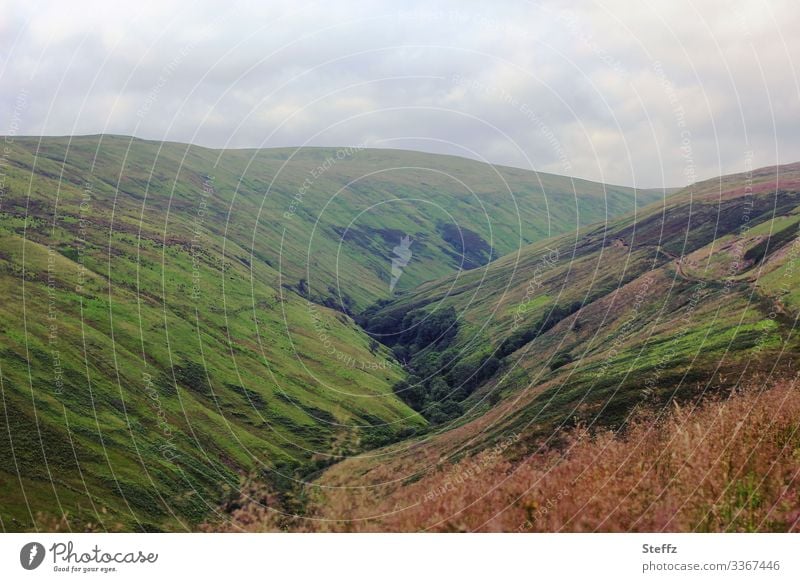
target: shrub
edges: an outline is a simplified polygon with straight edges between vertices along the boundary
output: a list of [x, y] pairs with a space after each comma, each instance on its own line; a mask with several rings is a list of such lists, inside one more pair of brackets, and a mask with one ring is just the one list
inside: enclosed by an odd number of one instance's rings
[[574, 361], [572, 355], [566, 352], [560, 352], [555, 354], [551, 360], [549, 366], [551, 370], [555, 370]]
[[208, 385], [207, 381], [205, 368], [201, 364], [191, 361], [186, 361], [181, 365], [175, 367], [175, 376], [178, 382], [194, 392], [205, 395], [210, 395], [211, 391]]

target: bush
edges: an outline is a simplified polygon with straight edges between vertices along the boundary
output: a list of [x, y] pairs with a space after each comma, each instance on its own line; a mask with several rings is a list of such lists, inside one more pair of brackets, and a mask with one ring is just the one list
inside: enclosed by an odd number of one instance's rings
[[551, 370], [555, 370], [568, 364], [574, 362], [573, 358], [570, 353], [564, 352], [560, 352], [555, 354], [551, 360], [549, 366]]
[[429, 392], [430, 396], [429, 399], [436, 402], [441, 402], [450, 397], [451, 389], [449, 385], [442, 379], [437, 377], [430, 381], [429, 386]]
[[501, 361], [495, 356], [484, 357], [480, 356], [464, 360], [455, 365], [448, 376], [449, 383], [454, 386], [463, 388], [467, 394], [471, 393], [474, 389], [486, 380], [492, 377], [501, 365]]
[[548, 331], [564, 319], [580, 310], [584, 303], [577, 301], [565, 306], [561, 306], [557, 305], [552, 308], [549, 313], [545, 313], [535, 324], [528, 328], [517, 330], [514, 332], [500, 344], [497, 353], [500, 358], [506, 357], [521, 348], [535, 339], [540, 335]]
[[428, 389], [417, 376], [412, 375], [405, 380], [401, 380], [394, 385], [393, 390], [396, 395], [413, 409], [417, 411], [422, 410], [427, 400]]
[[211, 394], [207, 381], [205, 368], [201, 364], [187, 360], [184, 364], [175, 367], [175, 376], [178, 382], [194, 392], [207, 396]]

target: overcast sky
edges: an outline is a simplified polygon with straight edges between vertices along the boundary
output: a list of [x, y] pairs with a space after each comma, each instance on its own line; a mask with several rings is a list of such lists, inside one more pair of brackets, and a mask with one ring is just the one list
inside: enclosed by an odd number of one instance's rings
[[800, 58], [800, 7], [797, 0], [688, 1], [620, 0], [573, 2], [372, 1], [156, 2], [18, 2], [0, 1], [0, 134], [62, 135], [106, 132], [224, 147], [256, 147], [363, 144], [369, 147], [395, 147], [457, 154], [499, 163], [635, 186], [674, 186], [754, 166], [800, 161], [800, 93], [796, 58]]

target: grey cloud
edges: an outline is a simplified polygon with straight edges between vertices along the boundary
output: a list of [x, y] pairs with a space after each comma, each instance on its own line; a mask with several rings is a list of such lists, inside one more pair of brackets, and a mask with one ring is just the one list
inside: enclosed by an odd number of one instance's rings
[[[408, 147], [473, 156], [495, 162], [639, 186], [682, 185], [690, 174], [702, 178], [743, 169], [746, 152], [752, 150], [756, 165], [800, 160], [800, 98], [793, 56], [800, 54], [799, 15], [792, 0], [693, 3], [689, 1], [526, 2], [513, 0], [493, 5], [459, 2], [359, 2], [351, 0], [336, 3], [254, 2], [161, 2], [147, 5], [103, 3], [5, 3], [0, 11], [0, 132], [27, 134], [55, 134], [113, 132], [220, 147], [366, 144], [384, 147]], [[689, 132], [692, 147], [691, 174], [680, 146]], [[19, 93], [25, 94], [24, 112], [19, 110]]]

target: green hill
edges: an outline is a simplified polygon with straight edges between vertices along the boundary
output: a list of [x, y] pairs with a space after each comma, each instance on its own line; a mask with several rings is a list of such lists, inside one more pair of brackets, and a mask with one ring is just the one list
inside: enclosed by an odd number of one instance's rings
[[[361, 316], [361, 323], [409, 361], [412, 375], [394, 387], [399, 396], [440, 426], [437, 435], [412, 449], [418, 465], [410, 458], [409, 442], [388, 449], [379, 457], [411, 472], [425, 469], [425, 462], [484, 449], [511, 434], [523, 435], [522, 443], [556, 442], [560, 429], [577, 426], [621, 428], [634, 410], [660, 408], [666, 401], [698, 398], [758, 375], [791, 377], [800, 345], [794, 332], [799, 303], [800, 163], [711, 180], [692, 186], [634, 215], [584, 229], [579, 236], [565, 235], [537, 243], [495, 261], [483, 272], [470, 272], [431, 282], [392, 302], [378, 304]], [[356, 460], [337, 467], [336, 475], [364, 475]]]
[[397, 281], [397, 293], [454, 272], [473, 278], [488, 260], [555, 233], [575, 233], [578, 226], [628, 212], [663, 195], [490, 165], [457, 158], [389, 150], [216, 150], [112, 136], [15, 140], [3, 157], [0, 202], [0, 331], [0, 385], [4, 414], [0, 416], [0, 516], [7, 531], [47, 527], [49, 516], [67, 514], [72, 529], [190, 529], [216, 508], [226, 485], [236, 484], [242, 473], [258, 472], [282, 491], [293, 491], [293, 483], [343, 457], [424, 431], [428, 422], [396, 396], [391, 388], [407, 375], [388, 348], [369, 337], [350, 317], [378, 300], [393, 297], [389, 287], [393, 249], [408, 235], [413, 256]]

